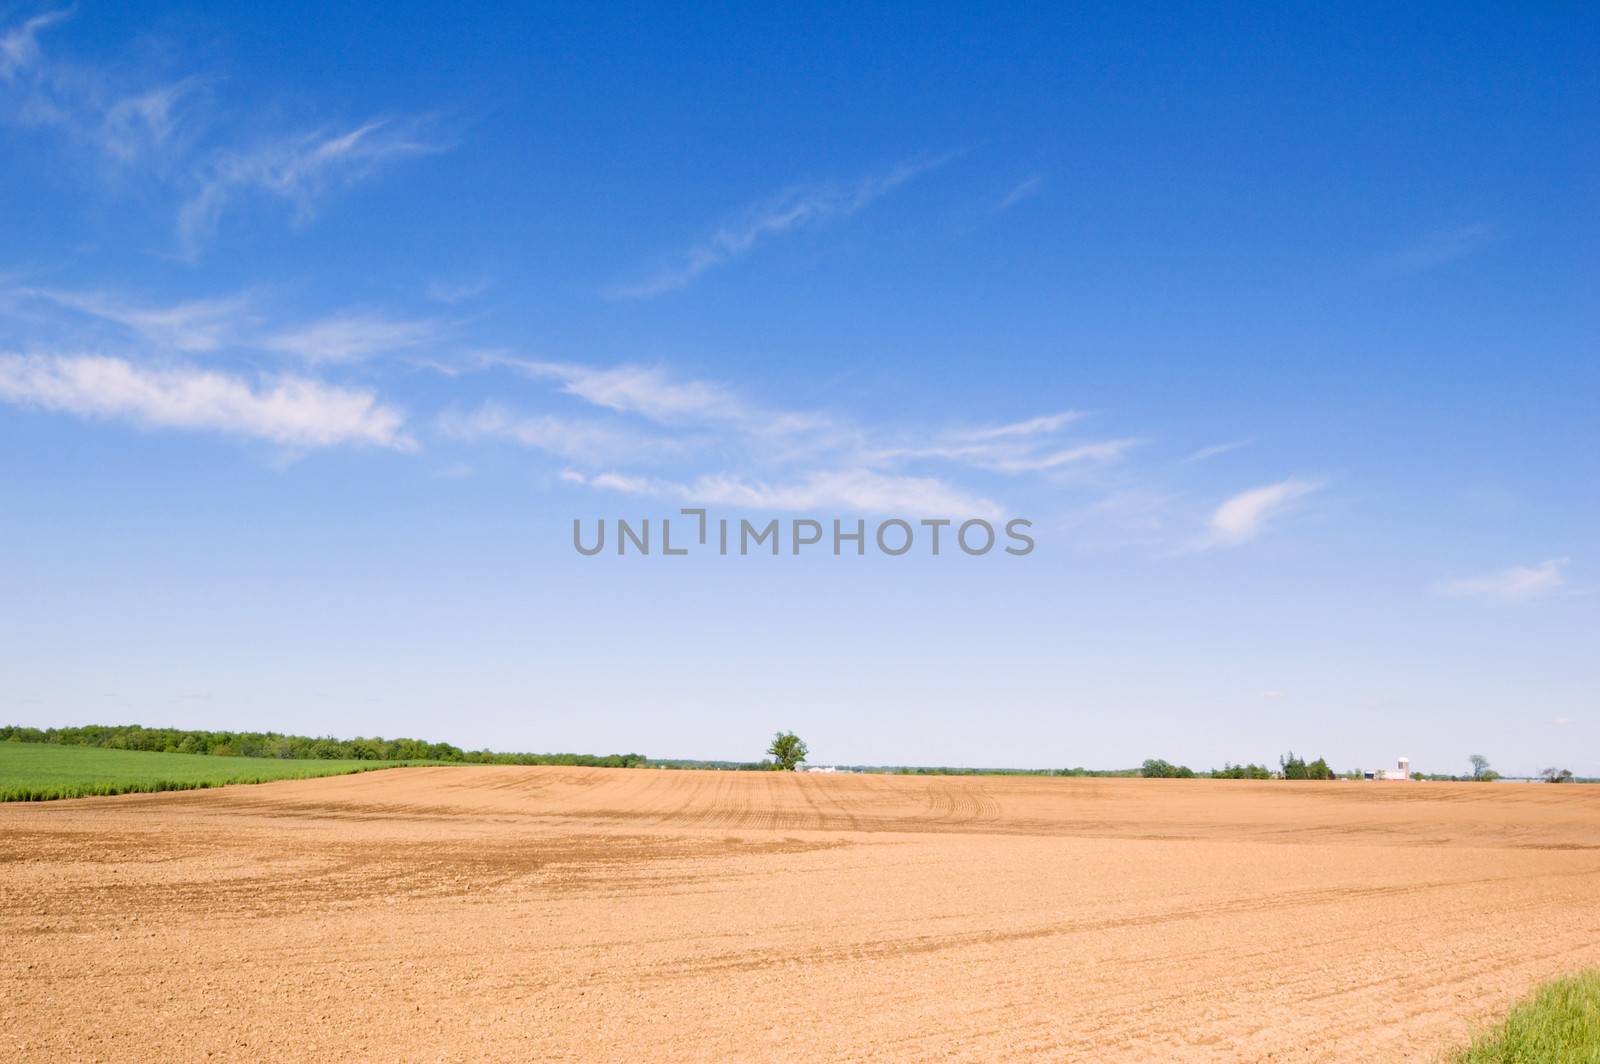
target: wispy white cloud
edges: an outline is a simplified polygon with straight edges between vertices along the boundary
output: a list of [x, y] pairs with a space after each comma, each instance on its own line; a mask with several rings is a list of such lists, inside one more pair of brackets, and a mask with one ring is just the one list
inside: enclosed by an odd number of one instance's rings
[[688, 286], [706, 272], [749, 253], [760, 244], [778, 236], [829, 219], [851, 216], [890, 192], [947, 162], [949, 155], [904, 161], [891, 169], [847, 183], [796, 186], [746, 211], [739, 219], [715, 231], [709, 238], [689, 250], [678, 265], [657, 273], [640, 282], [616, 287], [611, 294], [619, 298], [648, 299]]
[[839, 448], [854, 437], [854, 430], [819, 412], [773, 409], [745, 397], [723, 383], [674, 374], [661, 367], [626, 363], [601, 367], [522, 359], [493, 354], [484, 356], [484, 364], [506, 366], [532, 378], [555, 381], [563, 392], [606, 410], [635, 415], [672, 429], [731, 432], [772, 451], [794, 456]]
[[190, 142], [192, 103], [210, 79], [191, 75], [159, 84], [130, 87], [125, 76], [114, 74], [111, 68], [78, 65], [47, 56], [39, 43], [39, 32], [68, 18], [71, 10], [60, 10], [31, 18], [0, 37], [0, 120], [27, 127], [56, 127], [78, 143], [87, 145], [119, 164], [150, 161], [164, 168], [169, 154]]
[[1547, 560], [1532, 566], [1514, 566], [1496, 573], [1484, 576], [1452, 580], [1437, 585], [1436, 590], [1443, 594], [1454, 596], [1487, 598], [1508, 601], [1521, 601], [1545, 596], [1560, 590], [1565, 584], [1565, 569], [1568, 563], [1567, 557]]
[[296, 221], [304, 222], [312, 215], [316, 199], [331, 188], [354, 183], [395, 160], [443, 151], [446, 145], [424, 137], [420, 119], [375, 119], [343, 132], [315, 131], [223, 153], [203, 167], [198, 191], [179, 210], [179, 231], [182, 247], [192, 252], [214, 233], [223, 214], [239, 196], [251, 193], [266, 194], [289, 202], [294, 208]]
[[149, 341], [184, 352], [210, 352], [235, 344], [255, 317], [253, 301], [247, 294], [191, 300], [165, 306], [142, 305], [101, 291], [76, 291], [34, 288], [15, 289], [17, 295], [45, 300], [73, 311], [119, 325]]
[[958, 488], [938, 478], [881, 474], [869, 470], [812, 471], [795, 482], [774, 485], [725, 475], [701, 476], [689, 488], [691, 496], [708, 503], [762, 510], [809, 511], [834, 509], [873, 514], [999, 518], [1002, 509], [994, 501]]
[[1209, 547], [1224, 547], [1240, 545], [1255, 539], [1264, 531], [1268, 523], [1288, 510], [1294, 502], [1320, 489], [1323, 482], [1299, 478], [1290, 478], [1279, 482], [1242, 492], [1226, 500], [1213, 511], [1209, 521], [1207, 538], [1202, 545]]
[[446, 281], [440, 280], [431, 282], [426, 286], [425, 295], [430, 301], [450, 305], [470, 301], [484, 294], [492, 286], [487, 279], [462, 281]]
[[514, 413], [498, 405], [474, 413], [470, 421], [460, 414], [450, 416], [452, 432], [459, 438], [469, 429], [481, 437], [498, 437], [586, 462], [638, 462], [654, 466], [669, 458], [738, 454], [750, 467], [784, 467], [825, 455], [839, 456], [855, 438], [856, 429], [819, 413], [768, 408], [721, 383], [674, 374], [662, 367], [631, 364], [592, 366], [516, 358], [501, 352], [482, 352], [475, 361], [480, 368], [502, 367], [539, 381], [549, 382], [562, 394], [581, 400], [601, 413], [597, 418], [578, 419], [542, 414]]
[[931, 517], [1000, 519], [1003, 509], [991, 499], [962, 490], [937, 478], [887, 475], [865, 470], [811, 471], [789, 482], [773, 483], [727, 474], [706, 474], [686, 483], [610, 473], [589, 477], [571, 473], [568, 479], [603, 489], [755, 511], [834, 512]]
[[412, 349], [432, 342], [438, 338], [438, 324], [427, 320], [399, 320], [368, 313], [345, 313], [276, 332], [258, 342], [263, 349], [293, 356], [311, 363], [353, 361], [384, 353]]
[[998, 472], [1011, 474], [1049, 471], [1082, 464], [1103, 464], [1119, 460], [1140, 442], [1132, 437], [1100, 441], [1027, 455], [1009, 457], [1003, 456], [972, 460], [971, 464]]
[[1006, 474], [1039, 473], [1081, 465], [1099, 465], [1118, 461], [1140, 441], [1124, 438], [1084, 442], [1063, 442], [1058, 435], [1084, 416], [1077, 411], [1065, 411], [1004, 424], [946, 431], [912, 442], [881, 448], [867, 456], [874, 463], [935, 460], [957, 463], [984, 470]]
[[889, 448], [870, 453], [875, 463], [912, 459], [949, 461], [1004, 474], [1017, 474], [1049, 471], [1080, 464], [1102, 464], [1118, 460], [1139, 441], [1125, 438], [1094, 442], [1061, 448], [1041, 449], [1034, 446], [1018, 446], [1011, 442], [976, 444], [931, 443], [922, 445]]
[[40, 300], [117, 327], [161, 350], [194, 353], [239, 349], [286, 355], [308, 363], [351, 362], [390, 352], [410, 351], [439, 341], [446, 331], [442, 323], [433, 319], [396, 318], [368, 310], [347, 310], [313, 320], [290, 323], [269, 323], [273, 316], [262, 298], [251, 292], [189, 300], [166, 305], [144, 302], [105, 292], [21, 287], [9, 290], [13, 296]]
[[415, 449], [415, 441], [405, 433], [403, 412], [382, 402], [370, 391], [341, 388], [308, 378], [285, 376], [254, 384], [239, 377], [211, 370], [183, 366], [152, 368], [118, 358], [93, 355], [10, 355], [0, 355], [0, 400], [85, 417], [121, 420], [153, 428], [201, 430], [260, 439], [298, 448], [361, 444], [404, 450]]
[[36, 65], [41, 56], [37, 38], [41, 31], [70, 17], [72, 9], [66, 8], [40, 14], [30, 18], [0, 36], [0, 80], [13, 82], [20, 72]]
[[680, 450], [673, 441], [653, 438], [612, 423], [544, 414], [516, 413], [497, 403], [487, 403], [469, 411], [447, 411], [437, 418], [436, 427], [442, 435], [460, 441], [502, 440], [542, 451], [589, 466], [625, 461], [654, 463]]
[[684, 494], [684, 486], [634, 475], [606, 472], [589, 475], [571, 469], [562, 471], [559, 478], [564, 481], [593, 488], [627, 494], [653, 496], [679, 496]]
[[1069, 424], [1079, 420], [1085, 415], [1076, 411], [1066, 411], [1048, 415], [1040, 416], [1005, 424], [958, 431], [951, 434], [955, 439], [982, 441], [1020, 437], [1029, 437], [1054, 433]]
[[124, 163], [131, 163], [148, 153], [159, 154], [175, 146], [182, 134], [180, 110], [207, 81], [203, 77], [191, 76], [114, 100], [104, 111], [98, 137], [101, 148], [109, 155]]
[[1235, 440], [1203, 447], [1191, 453], [1180, 460], [1180, 464], [1195, 464], [1246, 447], [1251, 443], [1247, 440]]
[[[773, 509], [800, 509], [828, 500], [838, 507], [863, 511], [898, 508], [917, 513], [969, 512], [987, 517], [999, 511], [992, 498], [954, 485], [940, 474], [901, 471], [906, 464], [938, 464], [1007, 475], [1058, 474], [1074, 466], [1100, 467], [1118, 461], [1138, 442], [1130, 438], [1089, 441], [1063, 440], [1060, 433], [1082, 416], [1070, 410], [996, 425], [963, 427], [885, 442], [884, 430], [819, 412], [768, 408], [719, 383], [677, 376], [660, 367], [631, 365], [603, 367], [492, 357], [487, 361], [555, 384], [560, 391], [617, 415], [635, 415], [653, 424], [638, 433], [600, 438], [592, 422], [579, 431], [565, 419], [511, 414], [503, 409], [479, 415], [478, 433], [509, 439], [594, 466], [596, 454], [617, 455], [617, 463], [661, 464], [663, 454], [719, 463], [722, 472], [672, 480], [645, 478], [628, 481], [631, 490], [672, 498]], [[588, 475], [580, 482], [601, 487], [606, 483]], [[727, 470], [728, 457], [737, 456], [737, 469]], [[615, 478], [631, 475], [613, 469]]]
[[995, 205], [993, 209], [997, 213], [1006, 211], [1024, 201], [1037, 195], [1043, 190], [1045, 183], [1043, 176], [1036, 174], [1023, 179], [1011, 188]]
[[448, 146], [425, 132], [429, 120], [418, 116], [377, 118], [343, 129], [320, 128], [270, 137], [239, 133], [244, 123], [228, 120], [197, 103], [219, 79], [201, 74], [153, 77], [138, 63], [84, 64], [45, 54], [38, 41], [42, 31], [70, 17], [70, 8], [35, 16], [0, 34], [0, 120], [21, 126], [58, 128], [71, 142], [86, 145], [124, 170], [140, 165], [182, 201], [176, 212], [179, 250], [192, 259], [216, 230], [222, 216], [248, 196], [265, 196], [290, 203], [296, 223], [308, 221], [319, 198], [332, 189], [355, 182], [396, 160], [444, 150]]
[[517, 360], [501, 360], [529, 375], [556, 381], [564, 392], [610, 410], [637, 414], [658, 422], [680, 424], [689, 421], [743, 421], [751, 415], [751, 408], [723, 385], [675, 376], [658, 367], [625, 364], [603, 368], [564, 363]]
[[1446, 227], [1433, 231], [1411, 246], [1385, 256], [1379, 260], [1378, 267], [1382, 272], [1394, 275], [1413, 274], [1440, 267], [1468, 256], [1493, 240], [1498, 234], [1497, 227], [1487, 222]]

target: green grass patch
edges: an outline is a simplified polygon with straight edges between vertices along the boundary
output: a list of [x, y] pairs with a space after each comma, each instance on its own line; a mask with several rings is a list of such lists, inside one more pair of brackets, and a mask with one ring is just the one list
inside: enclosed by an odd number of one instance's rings
[[122, 750], [0, 741], [0, 801], [38, 801], [99, 795], [180, 790], [345, 774], [419, 763], [402, 761], [253, 758]]
[[1477, 1037], [1472, 1044], [1449, 1059], [1455, 1064], [1600, 1064], [1600, 970], [1548, 982], [1530, 997], [1517, 1004], [1501, 1025]]

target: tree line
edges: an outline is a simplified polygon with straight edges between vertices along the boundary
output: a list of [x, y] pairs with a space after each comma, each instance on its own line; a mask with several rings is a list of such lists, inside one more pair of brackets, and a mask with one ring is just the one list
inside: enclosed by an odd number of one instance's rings
[[[654, 761], [638, 753], [601, 755], [566, 753], [499, 753], [486, 750], [468, 751], [447, 743], [410, 739], [312, 737], [268, 732], [209, 731], [127, 725], [91, 725], [41, 729], [14, 725], [0, 727], [0, 740], [143, 751], [304, 760], [430, 761], [443, 763], [609, 767], [710, 768], [741, 770], [795, 769], [808, 758], [807, 744], [792, 732], [778, 732], [767, 751], [769, 758], [760, 762], [673, 760]], [[1292, 751], [1280, 757], [1278, 771], [1261, 764], [1224, 764], [1224, 768], [1201, 772], [1157, 758], [1148, 759], [1137, 769], [984, 769], [932, 766], [848, 766], [847, 770], [924, 775], [1031, 775], [1113, 777], [1327, 780], [1337, 777], [1324, 758], [1307, 761]], [[1461, 776], [1412, 774], [1414, 779], [1491, 782], [1500, 778], [1483, 755], [1470, 755], [1471, 774]], [[1548, 783], [1597, 782], [1551, 767], [1540, 774]], [[1345, 778], [1361, 779], [1361, 770], [1344, 773]]]
[[[1339, 777], [1322, 757], [1309, 762], [1291, 751], [1281, 757], [1279, 770], [1275, 772], [1264, 765], [1252, 764], [1235, 765], [1227, 762], [1222, 770], [1213, 769], [1205, 773], [1198, 773], [1186, 766], [1173, 764], [1163, 759], [1153, 758], [1145, 761], [1136, 774], [1148, 778], [1197, 778], [1319, 780], [1331, 780]], [[1472, 769], [1471, 775], [1454, 775], [1411, 773], [1411, 779], [1418, 780], [1461, 782], [1493, 782], [1503, 777], [1491, 768], [1489, 760], [1481, 754], [1472, 754], [1468, 759]], [[1539, 774], [1548, 783], [1591, 782], [1565, 769], [1547, 768]], [[1359, 768], [1343, 774], [1345, 779], [1361, 779], [1365, 775]]]
[[648, 758], [636, 753], [604, 755], [561, 753], [544, 754], [467, 751], [451, 744], [407, 738], [384, 739], [380, 737], [344, 739], [255, 732], [210, 731], [145, 727], [138, 725], [90, 725], [43, 729], [21, 726], [0, 726], [0, 740], [143, 751], [289, 759], [417, 761], [476, 764], [555, 765], [598, 767], [633, 767], [648, 764]]
[[1264, 765], [1249, 763], [1236, 765], [1226, 761], [1224, 768], [1198, 773], [1186, 765], [1175, 764], [1159, 758], [1146, 759], [1137, 774], [1146, 778], [1197, 778], [1262, 780], [1275, 778], [1328, 780], [1334, 778], [1334, 773], [1323, 758], [1308, 762], [1291, 752], [1280, 758], [1280, 769], [1275, 773]]
[[1309, 762], [1291, 751], [1281, 757], [1279, 770], [1275, 772], [1264, 765], [1249, 763], [1236, 765], [1226, 761], [1223, 769], [1214, 769], [1200, 774], [1185, 765], [1176, 765], [1163, 759], [1147, 759], [1137, 774], [1146, 778], [1197, 778], [1262, 780], [1276, 778], [1295, 780], [1330, 780], [1336, 777], [1326, 760], [1320, 757]]

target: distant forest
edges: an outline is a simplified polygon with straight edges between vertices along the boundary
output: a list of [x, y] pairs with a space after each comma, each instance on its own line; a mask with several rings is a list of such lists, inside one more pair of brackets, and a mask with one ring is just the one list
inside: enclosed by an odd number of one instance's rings
[[[487, 750], [468, 751], [450, 744], [406, 738], [362, 738], [342, 739], [253, 732], [208, 731], [123, 725], [91, 725], [43, 729], [13, 725], [0, 727], [0, 742], [6, 741], [142, 751], [288, 759], [399, 761], [502, 765], [553, 765], [614, 768], [713, 769], [728, 771], [771, 771], [777, 766], [770, 760], [756, 762], [690, 759], [651, 759], [642, 754], [500, 753]], [[1147, 759], [1140, 768], [1095, 770], [1081, 767], [1053, 769], [980, 768], [949, 766], [839, 765], [833, 769], [842, 772], [914, 775], [1025, 775], [1029, 776], [1251, 779], [1332, 779], [1338, 777], [1321, 757], [1309, 763], [1291, 752], [1280, 759], [1279, 772], [1257, 764], [1226, 764], [1224, 768], [1198, 771], [1160, 759]], [[1501, 777], [1487, 770], [1488, 760], [1482, 759], [1482, 765], [1473, 776], [1412, 774], [1416, 780], [1487, 782]], [[1548, 782], [1600, 783], [1600, 779], [1581, 777], [1552, 768], [1541, 774]], [[1360, 769], [1341, 774], [1346, 779], [1361, 779]]]
[[552, 765], [607, 767], [633, 767], [648, 764], [648, 759], [637, 753], [604, 755], [558, 753], [544, 754], [467, 751], [453, 745], [406, 738], [364, 738], [342, 739], [265, 733], [149, 728], [137, 725], [88, 725], [47, 729], [19, 726], [0, 726], [0, 741], [10, 741], [142, 751], [288, 759], [403, 761], [409, 760], [475, 764]]

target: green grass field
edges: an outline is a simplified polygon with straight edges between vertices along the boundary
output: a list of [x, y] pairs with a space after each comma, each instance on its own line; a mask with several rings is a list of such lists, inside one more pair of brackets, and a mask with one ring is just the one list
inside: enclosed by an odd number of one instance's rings
[[1454, 1064], [1600, 1064], [1600, 971], [1593, 971], [1547, 983], [1530, 997], [1517, 1004], [1501, 1025], [1481, 1035], [1452, 1058]]
[[37, 801], [98, 795], [208, 788], [229, 784], [318, 777], [397, 767], [418, 762], [355, 760], [292, 760], [135, 751], [0, 741], [0, 801]]

